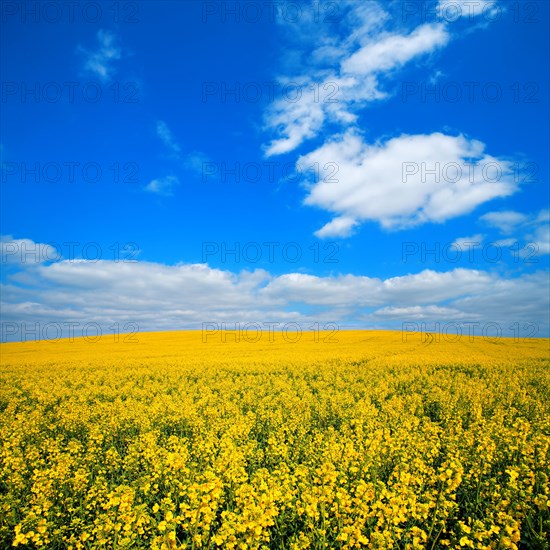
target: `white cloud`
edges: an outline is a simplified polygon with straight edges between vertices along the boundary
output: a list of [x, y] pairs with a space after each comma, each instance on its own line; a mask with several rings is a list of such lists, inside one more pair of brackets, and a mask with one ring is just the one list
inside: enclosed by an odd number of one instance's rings
[[182, 151], [179, 145], [175, 140], [170, 130], [165, 122], [161, 120], [158, 120], [156, 128], [157, 136], [161, 139], [165, 146], [174, 153], [178, 154]]
[[446, 74], [440, 70], [438, 69], [429, 77], [428, 81], [432, 86], [437, 84]]
[[353, 218], [341, 217], [337, 217], [315, 232], [315, 235], [320, 238], [339, 237], [347, 237], [351, 235], [353, 228], [358, 224]]
[[[511, 195], [518, 189], [511, 172], [511, 163], [484, 153], [484, 144], [478, 141], [441, 134], [401, 136], [383, 143], [365, 144], [359, 134], [356, 111], [368, 102], [386, 98], [387, 94], [381, 87], [379, 79], [391, 77], [406, 64], [422, 56], [431, 54], [447, 45], [452, 38], [447, 22], [424, 23], [413, 29], [388, 30], [390, 15], [378, 2], [361, 3], [342, 1], [342, 8], [350, 8], [346, 21], [354, 22], [342, 38], [339, 33], [344, 25], [331, 36], [312, 30], [310, 21], [306, 21], [308, 33], [298, 33], [302, 40], [317, 44], [307, 57], [298, 57], [306, 69], [300, 77], [282, 79], [283, 84], [292, 81], [300, 87], [302, 93], [295, 102], [287, 98], [276, 101], [266, 113], [266, 128], [274, 130], [275, 138], [264, 148], [267, 157], [293, 151], [306, 140], [317, 136], [329, 121], [348, 128], [344, 135], [334, 136], [316, 150], [299, 158], [298, 164], [316, 163], [339, 167], [337, 181], [327, 179], [312, 183], [304, 203], [321, 207], [335, 214], [334, 218], [314, 233], [317, 237], [349, 236], [357, 225], [366, 220], [377, 221], [387, 228], [399, 228], [432, 221], [439, 222], [468, 213], [480, 205], [492, 199]], [[473, 17], [486, 12], [487, 2], [483, 0], [473, 3], [461, 0], [456, 3], [463, 18], [469, 13]], [[440, 182], [427, 173], [425, 178], [423, 167], [440, 170]], [[419, 166], [417, 173], [403, 173], [405, 163]], [[442, 0], [438, 8], [446, 13], [452, 6]], [[437, 70], [431, 78], [436, 79], [443, 73]], [[478, 166], [471, 166], [472, 158]]]
[[527, 221], [528, 217], [524, 214], [514, 211], [496, 211], [487, 213], [481, 216], [480, 220], [492, 227], [498, 228], [502, 233], [511, 233], [516, 230], [517, 227], [523, 224]]
[[173, 188], [180, 184], [179, 178], [176, 176], [167, 176], [162, 178], [157, 179], [153, 179], [145, 188], [146, 191], [152, 192], [160, 195], [169, 196], [173, 195]]
[[400, 323], [422, 319], [446, 322], [465, 320], [505, 323], [522, 322], [538, 323], [541, 331], [547, 331], [548, 293], [542, 292], [548, 283], [548, 271], [509, 279], [479, 270], [459, 269], [443, 272], [428, 270], [413, 274], [383, 279], [352, 275], [322, 277], [296, 273], [275, 276], [264, 270], [234, 272], [212, 268], [204, 264], [167, 265], [149, 262], [79, 261], [64, 260], [49, 264], [25, 265], [23, 270], [9, 276], [2, 288], [3, 321], [14, 323], [97, 323], [105, 329], [115, 323], [136, 323], [141, 330], [198, 329], [206, 322], [329, 322], [357, 324], [359, 318], [363, 327], [378, 326], [400, 328]]
[[283, 100], [276, 101], [267, 118], [267, 126], [271, 128], [279, 128], [284, 137], [277, 138], [270, 143], [265, 152], [267, 157], [286, 153], [295, 149], [305, 140], [314, 137], [323, 125], [325, 118], [325, 106], [314, 97], [314, 92], [309, 88], [315, 84], [311, 81], [302, 85], [303, 95], [300, 100], [294, 103]]
[[527, 214], [515, 211], [496, 211], [487, 213], [480, 217], [480, 220], [489, 226], [497, 229], [502, 233], [506, 235], [515, 234], [517, 238], [507, 238], [497, 242], [502, 243], [520, 244], [519, 252], [522, 257], [529, 257], [550, 254], [550, 209], [544, 209], [535, 214]]
[[300, 302], [310, 305], [317, 305], [339, 307], [351, 306], [356, 308], [367, 307], [382, 307], [388, 304], [396, 303], [402, 306], [427, 304], [455, 299], [468, 294], [477, 292], [486, 287], [492, 277], [483, 271], [456, 269], [445, 273], [426, 270], [416, 274], [389, 278], [384, 280], [364, 276], [344, 275], [329, 277], [320, 277], [296, 273], [282, 275], [273, 280], [263, 291], [263, 295], [283, 302]]
[[535, 227], [532, 233], [528, 233], [525, 238], [529, 242], [534, 246], [534, 252], [538, 255], [550, 254], [550, 225], [548, 225], [548, 222], [543, 222]]
[[546, 223], [546, 224], [550, 223], [550, 209], [544, 209], [539, 212], [534, 221], [534, 223], [538, 224], [539, 223]]
[[328, 141], [318, 149], [300, 158], [297, 164], [309, 166], [318, 163], [321, 169], [318, 182], [311, 182], [305, 204], [322, 208], [336, 215], [336, 220], [343, 217], [348, 225], [368, 220], [379, 222], [384, 228], [401, 228], [428, 222], [440, 222], [469, 212], [481, 204], [495, 198], [508, 196], [517, 190], [511, 163], [486, 154], [484, 143], [461, 136], [452, 136], [436, 133], [425, 135], [403, 135], [384, 142], [368, 144], [355, 132], [349, 131], [343, 135]]
[[462, 237], [455, 240], [452, 244], [455, 247], [461, 249], [480, 246], [484, 239], [484, 235], [480, 234], [476, 234], [470, 237]]
[[115, 72], [113, 65], [113, 61], [118, 61], [121, 57], [121, 49], [117, 44], [118, 40], [117, 36], [110, 32], [101, 29], [95, 34], [100, 47], [94, 51], [90, 51], [80, 46], [79, 49], [86, 57], [84, 64], [84, 71], [95, 75], [104, 81], [109, 81]]
[[470, 319], [470, 315], [463, 312], [455, 308], [451, 308], [435, 306], [423, 306], [395, 307], [391, 306], [377, 310], [373, 317], [385, 320], [392, 320], [399, 321], [406, 319], [406, 323], [418, 321], [431, 321], [435, 319], [451, 319], [455, 322], [458, 320], [466, 320]]
[[396, 33], [390, 33], [377, 36], [375, 41], [366, 44], [343, 62], [341, 68], [343, 73], [357, 76], [392, 70], [402, 66], [417, 56], [428, 53], [447, 44], [450, 38], [444, 24], [423, 24], [407, 35]]
[[338, 42], [323, 37], [322, 43], [309, 56], [319, 65], [300, 77], [281, 79], [282, 84], [292, 82], [300, 87], [301, 95], [296, 102], [284, 97], [275, 102], [266, 114], [266, 127], [276, 132], [277, 136], [265, 149], [266, 157], [291, 152], [303, 142], [316, 136], [327, 121], [348, 125], [356, 121], [355, 109], [367, 103], [387, 97], [387, 93], [380, 89], [379, 78], [381, 74], [387, 75], [419, 56], [431, 53], [447, 44], [450, 38], [445, 25], [439, 23], [422, 25], [410, 32], [387, 32], [380, 28], [380, 21], [385, 21], [389, 16], [377, 5], [368, 9], [358, 3], [352, 8], [350, 20], [356, 21], [356, 26], [349, 30], [348, 36]]
[[58, 249], [50, 244], [37, 243], [29, 239], [15, 239], [10, 235], [0, 236], [0, 264], [7, 265], [42, 264], [40, 263], [55, 261], [60, 259], [61, 255]]
[[517, 243], [516, 239], [510, 238], [506, 238], [508, 239], [501, 239], [496, 241], [495, 240], [493, 244], [496, 246], [504, 248], [508, 248], [513, 246]]

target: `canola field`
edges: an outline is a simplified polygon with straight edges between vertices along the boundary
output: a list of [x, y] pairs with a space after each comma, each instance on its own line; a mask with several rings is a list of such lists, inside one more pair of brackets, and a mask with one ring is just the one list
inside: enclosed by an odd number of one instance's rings
[[338, 333], [330, 342], [307, 333], [294, 345], [273, 334], [253, 343], [215, 338], [203, 343], [200, 332], [137, 333], [135, 343], [103, 336], [99, 342], [71, 341], [0, 344], [0, 548], [97, 549], [149, 548], [156, 549], [346, 549], [547, 548], [550, 529], [550, 365], [548, 340], [482, 339], [438, 342], [410, 336], [405, 343], [400, 332], [354, 331]]

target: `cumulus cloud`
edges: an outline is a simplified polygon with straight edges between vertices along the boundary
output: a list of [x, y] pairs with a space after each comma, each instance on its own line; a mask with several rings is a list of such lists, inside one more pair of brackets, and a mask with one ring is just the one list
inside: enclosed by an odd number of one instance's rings
[[[380, 83], [394, 76], [408, 63], [444, 48], [453, 38], [446, 18], [409, 28], [401, 22], [392, 28], [390, 13], [378, 2], [361, 3], [344, 1], [340, 5], [349, 17], [341, 19], [351, 24], [339, 24], [331, 36], [316, 31], [306, 17], [307, 33], [297, 33], [316, 46], [305, 56], [297, 56], [305, 69], [298, 77], [281, 79], [282, 84], [298, 86], [300, 92], [294, 101], [286, 97], [274, 102], [266, 113], [266, 128], [275, 132], [275, 138], [264, 148], [267, 157], [293, 151], [306, 140], [318, 136], [328, 123], [348, 129], [342, 134], [335, 134], [315, 150], [300, 157], [298, 164], [309, 163], [338, 168], [338, 176], [311, 182], [304, 204], [321, 207], [335, 216], [314, 233], [319, 237], [348, 237], [363, 221], [372, 220], [387, 228], [397, 229], [428, 222], [439, 222], [468, 213], [489, 200], [511, 195], [517, 188], [510, 161], [498, 159], [484, 152], [484, 143], [461, 136], [451, 136], [436, 132], [428, 135], [404, 135], [382, 142], [364, 143], [357, 125], [357, 111], [368, 103], [389, 97]], [[460, 10], [459, 18], [469, 14], [474, 17], [486, 12], [487, 2], [481, 0], [474, 5], [461, 0], [454, 6]], [[440, 0], [438, 12], [449, 12], [450, 3]], [[439, 173], [435, 178], [429, 173], [433, 168]]]
[[323, 237], [325, 227], [328, 235], [342, 225], [346, 228], [367, 220], [379, 222], [383, 227], [396, 229], [428, 222], [440, 222], [469, 212], [481, 204], [493, 199], [510, 195], [517, 189], [511, 162], [494, 157], [486, 153], [484, 143], [461, 136], [453, 136], [437, 133], [425, 135], [402, 135], [384, 142], [368, 144], [353, 130], [328, 141], [316, 150], [299, 158], [298, 165], [311, 165], [317, 162], [321, 169], [318, 180], [311, 182], [304, 204], [322, 208], [337, 215], [333, 221], [319, 231], [318, 235]]
[[0, 263], [4, 266], [22, 266], [26, 264], [39, 264], [59, 260], [61, 256], [58, 248], [49, 244], [37, 243], [30, 239], [15, 239], [10, 235], [0, 236]]
[[96, 323], [105, 330], [114, 323], [133, 323], [143, 330], [201, 329], [203, 323], [335, 322], [342, 326], [401, 328], [401, 322], [424, 320], [448, 322], [463, 320], [504, 323], [536, 323], [542, 333], [547, 330], [548, 294], [540, 292], [548, 283], [548, 272], [539, 272], [514, 278], [507, 278], [484, 271], [459, 268], [444, 272], [425, 270], [418, 273], [384, 279], [346, 274], [322, 277], [299, 273], [274, 275], [264, 270], [234, 272], [212, 268], [205, 264], [184, 264], [170, 265], [140, 261], [129, 262], [115, 261], [63, 260], [47, 264], [27, 264], [7, 277], [1, 288], [3, 321], [19, 327], [22, 323], [79, 323], [80, 328], [87, 323]]

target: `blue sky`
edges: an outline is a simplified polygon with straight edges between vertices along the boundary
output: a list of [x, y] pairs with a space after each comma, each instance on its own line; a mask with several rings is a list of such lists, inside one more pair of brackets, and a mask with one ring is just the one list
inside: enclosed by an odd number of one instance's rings
[[1, 150], [2, 340], [26, 339], [28, 326], [38, 326], [38, 338], [49, 323], [80, 328], [90, 322], [107, 333], [115, 323], [145, 330], [201, 328], [202, 323], [297, 323], [301, 327], [332, 322], [343, 328], [386, 328], [455, 326], [498, 327], [504, 336], [548, 335], [549, 212], [548, 3], [477, 0], [304, 2], [217, 2], [201, 1], [78, 3], [72, 8], [61, 2], [25, 3], [2, 4], [1, 62], [2, 100]]

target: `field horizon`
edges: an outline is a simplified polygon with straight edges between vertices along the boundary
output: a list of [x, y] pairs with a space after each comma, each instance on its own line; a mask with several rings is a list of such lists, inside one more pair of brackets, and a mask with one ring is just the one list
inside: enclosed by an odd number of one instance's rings
[[166, 330], [105, 334], [90, 337], [78, 336], [20, 341], [0, 342], [0, 349], [9, 356], [14, 352], [20, 353], [44, 351], [59, 352], [59, 346], [68, 344], [77, 346], [123, 346], [126, 353], [134, 349], [139, 353], [146, 345], [170, 342], [170, 347], [178, 348], [175, 340], [181, 339], [182, 344], [199, 343], [205, 346], [215, 346], [268, 344], [274, 350], [282, 346], [290, 346], [298, 344], [314, 344], [318, 346], [328, 346], [335, 350], [352, 342], [367, 342], [377, 338], [390, 338], [392, 342], [403, 344], [403, 353], [417, 349], [419, 344], [423, 347], [434, 345], [443, 347], [454, 346], [465, 346], [478, 343], [509, 346], [510, 350], [518, 351], [546, 345], [550, 353], [550, 337], [532, 337], [498, 336], [462, 333], [458, 334], [419, 330], [407, 332], [402, 330], [370, 329], [304, 330], [288, 330], [266, 329], [259, 332], [252, 328], [246, 331], [217, 329], [213, 332], [198, 329]]

